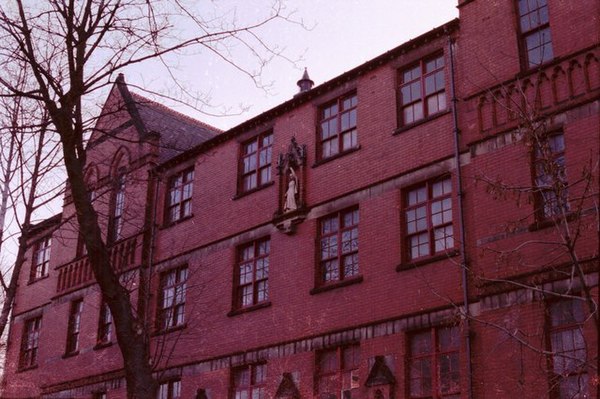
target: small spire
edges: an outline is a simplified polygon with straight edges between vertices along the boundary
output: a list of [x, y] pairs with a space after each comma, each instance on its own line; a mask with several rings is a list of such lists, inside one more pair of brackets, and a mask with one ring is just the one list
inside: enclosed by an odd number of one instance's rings
[[314, 84], [314, 83], [310, 78], [307, 71], [307, 68], [305, 68], [302, 77], [297, 83], [300, 89], [298, 93], [302, 93], [311, 90]]

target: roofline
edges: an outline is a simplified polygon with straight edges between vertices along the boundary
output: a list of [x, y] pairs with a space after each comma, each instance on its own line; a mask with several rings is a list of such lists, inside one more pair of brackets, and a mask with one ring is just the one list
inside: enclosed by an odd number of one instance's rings
[[62, 211], [52, 216], [37, 223], [29, 225], [28, 229], [28, 233], [33, 236], [44, 230], [51, 228], [61, 223], [62, 217]]
[[173, 115], [173, 117], [178, 117], [182, 119], [186, 120], [201, 127], [214, 132], [214, 133], [219, 134], [223, 132], [223, 130], [209, 124], [200, 120], [168, 107], [165, 105], [153, 100], [146, 97], [134, 91], [130, 91], [132, 97], [137, 97], [145, 102], [140, 102], [136, 99], [134, 99], [135, 103], [148, 106], [153, 106], [159, 108], [164, 111]]
[[375, 68], [407, 51], [407, 50], [432, 38], [436, 38], [444, 34], [449, 34], [458, 29], [460, 20], [456, 18], [398, 46], [366, 62], [305, 92], [300, 93], [288, 100], [246, 121], [227, 130], [213, 138], [206, 141], [169, 160], [157, 165], [156, 170], [160, 172], [201, 153], [205, 150], [213, 147], [278, 116], [315, 98], [330, 90]]

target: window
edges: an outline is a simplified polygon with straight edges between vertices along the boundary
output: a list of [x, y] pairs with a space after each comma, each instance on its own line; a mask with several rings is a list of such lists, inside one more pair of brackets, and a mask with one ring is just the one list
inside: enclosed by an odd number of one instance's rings
[[255, 364], [233, 369], [232, 376], [233, 399], [266, 399], [267, 397], [265, 387], [266, 376], [267, 368], [266, 364]]
[[181, 219], [183, 219], [192, 215], [192, 195], [193, 187], [194, 169], [189, 169], [174, 176], [169, 180], [167, 202], [167, 217], [168, 223], [173, 223]]
[[158, 320], [159, 322], [158, 328], [163, 330], [167, 330], [174, 327], [183, 325], [185, 316], [185, 303], [187, 280], [188, 271], [187, 267], [182, 267], [162, 273], [160, 281], [161, 289], [160, 307]]
[[48, 236], [42, 239], [42, 240], [35, 244], [34, 250], [33, 261], [34, 261], [31, 273], [31, 280], [39, 279], [47, 276], [49, 271], [50, 256], [51, 246], [51, 237]]
[[94, 392], [92, 396], [93, 399], [107, 399], [107, 394], [104, 392]]
[[460, 391], [459, 354], [460, 340], [459, 329], [455, 327], [446, 327], [420, 332], [409, 336], [409, 374], [408, 389], [410, 398], [433, 398], [460, 399]]
[[536, 67], [552, 59], [553, 57], [552, 41], [549, 23], [549, 18], [547, 0], [518, 0], [519, 18], [520, 25], [522, 46], [526, 56], [526, 64], [528, 68]]
[[241, 191], [246, 192], [271, 182], [271, 168], [273, 133], [266, 133], [258, 136], [242, 145], [241, 180]]
[[100, 310], [98, 329], [98, 336], [97, 340], [98, 344], [106, 344], [111, 341], [112, 333], [112, 317], [110, 309], [107, 303], [103, 301], [101, 305]]
[[555, 393], [556, 398], [564, 399], [583, 398], [588, 398], [588, 376], [585, 371], [586, 355], [586, 347], [582, 329], [585, 316], [580, 302], [573, 300], [564, 300], [549, 304], [550, 343], [552, 374], [552, 389]]
[[160, 383], [158, 391], [158, 399], [180, 399], [181, 384], [181, 380], [171, 380], [169, 381]]
[[535, 182], [537, 197], [538, 218], [543, 219], [561, 215], [569, 209], [567, 195], [568, 195], [567, 182], [565, 170], [565, 160], [564, 153], [565, 147], [563, 134], [558, 134], [547, 137], [543, 137], [535, 144], [535, 157], [534, 161], [535, 175]]
[[446, 106], [444, 67], [444, 56], [440, 55], [427, 60], [422, 60], [416, 65], [401, 71], [400, 99], [402, 112], [402, 123], [406, 125], [445, 110]]
[[333, 102], [328, 104], [320, 109], [319, 113], [320, 133], [320, 154], [321, 160], [330, 157], [357, 147], [357, 95], [355, 93], [337, 99]]
[[125, 196], [125, 173], [120, 173], [117, 179], [113, 193], [112, 203], [111, 204], [111, 213], [109, 221], [108, 242], [113, 243], [122, 238], [123, 217]]
[[339, 281], [357, 276], [359, 275], [358, 252], [358, 234], [359, 211], [357, 208], [344, 211], [328, 216], [320, 220], [320, 229], [319, 233], [320, 247], [320, 266], [319, 274], [321, 283], [327, 283]]
[[85, 244], [85, 240], [83, 235], [80, 231], [78, 234], [76, 252], [76, 257], [84, 256], [87, 255], [87, 249]]
[[268, 301], [269, 298], [268, 291], [269, 259], [270, 247], [270, 239], [268, 238], [242, 246], [238, 250], [237, 287], [237, 307], [247, 307]]
[[71, 306], [69, 316], [67, 338], [66, 350], [66, 354], [75, 354], [79, 349], [79, 339], [81, 324], [81, 317], [83, 306], [83, 301], [82, 299], [71, 302]]
[[447, 177], [442, 179], [425, 183], [410, 189], [406, 195], [406, 207], [405, 214], [407, 247], [410, 260], [435, 254], [453, 248], [454, 244], [452, 220], [452, 202], [451, 193], [452, 189], [451, 178]]
[[[359, 384], [357, 371], [360, 364], [360, 348], [358, 344], [321, 351], [317, 353], [316, 363], [316, 392], [323, 397], [328, 397], [345, 399], [348, 392], [353, 388], [358, 388]], [[338, 396], [341, 391], [343, 396]]]
[[39, 336], [40, 334], [42, 317], [40, 316], [25, 321], [21, 345], [21, 349], [19, 363], [19, 367], [22, 369], [33, 367], [37, 365], [38, 355]]

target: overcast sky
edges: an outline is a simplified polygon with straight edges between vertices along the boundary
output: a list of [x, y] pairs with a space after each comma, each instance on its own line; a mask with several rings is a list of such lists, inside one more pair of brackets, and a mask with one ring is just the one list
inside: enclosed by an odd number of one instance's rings
[[[225, 108], [230, 114], [239, 111], [240, 106], [250, 107], [248, 111], [238, 115], [214, 117], [178, 106], [163, 99], [159, 101], [221, 129], [230, 128], [291, 98], [298, 90], [296, 83], [306, 66], [312, 80], [318, 85], [343, 73], [401, 44], [457, 17], [457, 0], [287, 0], [287, 11], [294, 11], [292, 18], [303, 22], [306, 29], [295, 24], [279, 21], [268, 26], [259, 32], [266, 41], [285, 49], [285, 55], [292, 59], [302, 58], [293, 64], [280, 59], [273, 62], [267, 67], [262, 76], [263, 82], [273, 84], [268, 91], [257, 88], [251, 80], [232, 68], [204, 53], [181, 59], [175, 72], [185, 84], [188, 89], [209, 95], [211, 107], [204, 109], [210, 113], [221, 114]], [[166, 76], [166, 71], [146, 65], [140, 68], [125, 70], [126, 81], [132, 85], [139, 85], [155, 91], [167, 91], [172, 83]], [[218, 0], [210, 3], [219, 11], [228, 12], [235, 8], [240, 20], [260, 15], [271, 0]]]

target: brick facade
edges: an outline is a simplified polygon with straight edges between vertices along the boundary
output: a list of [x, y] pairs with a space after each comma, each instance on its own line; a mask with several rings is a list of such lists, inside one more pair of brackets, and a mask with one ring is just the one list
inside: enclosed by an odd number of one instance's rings
[[[547, 0], [553, 59], [534, 69], [523, 65], [524, 44], [519, 28], [519, 1], [460, 0], [460, 17], [223, 133], [130, 92], [121, 76], [110, 93], [88, 147], [87, 178], [101, 225], [109, 227], [120, 209], [122, 224], [111, 248], [112, 263], [136, 299], [140, 267], [151, 269], [151, 317], [153, 360], [158, 380], [183, 398], [544, 398], [566, 398], [568, 386], [579, 385], [581, 398], [598, 396], [598, 328], [581, 298], [587, 287], [598, 304], [598, 169], [600, 138], [600, 5], [594, 0], [571, 1]], [[103, 392], [109, 398], [125, 398], [125, 380], [114, 332], [101, 340], [102, 299], [78, 239], [73, 205], [67, 193], [62, 213], [35, 227], [28, 264], [22, 271], [10, 331], [2, 398], [91, 398]], [[564, 137], [564, 166], [569, 184], [567, 218], [540, 218], [540, 194], [495, 187], [531, 187], [536, 185], [535, 148], [526, 140], [527, 123], [543, 121], [549, 133]], [[339, 154], [322, 157], [324, 109], [338, 103], [340, 116], [330, 132], [340, 135]], [[559, 370], [556, 343], [565, 331], [585, 343], [583, 351], [566, 353], [582, 363]], [[560, 246], [543, 244], [565, 238], [560, 222], [568, 220], [570, 230], [580, 232], [574, 245], [586, 284], [573, 274], [573, 261]], [[550, 308], [565, 292], [586, 318], [554, 325]], [[39, 242], [51, 236], [50, 272], [39, 278], [31, 278]], [[296, 171], [297, 208], [283, 212], [290, 166]], [[356, 137], [345, 143], [353, 124], [342, 115], [349, 94], [356, 94]], [[404, 91], [415, 68], [422, 74], [410, 95]], [[430, 60], [443, 63], [441, 75], [428, 75]], [[78, 334], [76, 349], [67, 354], [67, 335]], [[83, 301], [77, 327], [73, 322], [73, 303]], [[256, 187], [243, 185], [242, 177], [258, 173]], [[124, 178], [122, 205], [115, 194], [120, 176]], [[433, 101], [431, 76], [439, 96]]]

